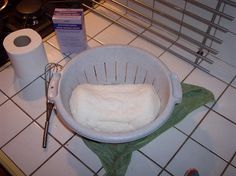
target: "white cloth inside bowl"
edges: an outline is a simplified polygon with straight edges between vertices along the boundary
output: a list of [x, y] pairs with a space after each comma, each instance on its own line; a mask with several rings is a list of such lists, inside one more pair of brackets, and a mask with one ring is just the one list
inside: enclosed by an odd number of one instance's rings
[[148, 84], [131, 84], [109, 85], [103, 85], [81, 84], [76, 87], [73, 91], [70, 100], [70, 107], [73, 118], [79, 123], [84, 126], [99, 131], [111, 133], [118, 132], [125, 132], [134, 130], [146, 125], [152, 122], [158, 115], [160, 108], [160, 100], [158, 95], [153, 86]]

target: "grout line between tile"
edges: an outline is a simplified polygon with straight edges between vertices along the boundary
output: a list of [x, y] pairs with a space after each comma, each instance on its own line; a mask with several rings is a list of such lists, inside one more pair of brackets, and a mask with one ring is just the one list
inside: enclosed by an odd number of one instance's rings
[[232, 31], [229, 31], [229, 33], [233, 34], [231, 35], [236, 35], [236, 32]]
[[[48, 41], [50, 40], [46, 40], [45, 43], [49, 44], [51, 46], [55, 49], [61, 53], [60, 50], [57, 49], [59, 48], [57, 48], [52, 44]], [[63, 54], [63, 53], [62, 52], [62, 54]]]
[[[11, 170], [13, 170], [11, 169], [15, 170], [15, 174], [21, 174], [26, 175], [23, 170], [19, 167], [17, 165], [2, 149], [0, 149], [1, 153], [4, 154], [4, 160], [8, 160], [6, 161], [7, 163], [7, 165], [12, 165], [14, 166], [9, 166]], [[2, 155], [1, 157], [3, 157]]]
[[[62, 146], [72, 155], [85, 166], [94, 174], [96, 174], [97, 171], [95, 171], [92, 169], [83, 161], [78, 157], [71, 151], [65, 146], [67, 144], [65, 143], [66, 144]], [[79, 135], [79, 137], [80, 137], [80, 136]]]
[[[60, 147], [52, 154], [40, 165], [29, 175], [31, 176], [32, 175], [37, 171], [49, 160], [62, 148], [64, 147], [65, 149], [64, 145], [76, 135], [72, 135], [64, 144], [59, 143], [61, 142], [56, 139], [55, 138], [53, 135], [49, 134], [52, 138], [56, 140], [60, 145]], [[43, 128], [41, 125], [39, 126], [42, 128]]]
[[167, 46], [166, 50], [165, 50], [157, 57], [160, 57], [167, 52], [169, 52], [167, 50], [171, 48], [173, 46], [175, 46], [173, 45], [177, 42], [178, 38], [178, 36], [175, 41], [168, 47]]
[[[197, 125], [192, 131], [188, 136], [187, 134], [187, 137], [184, 141], [180, 146], [176, 152], [174, 154], [169, 160], [163, 168], [166, 169], [166, 168], [173, 159], [182, 148], [186, 143], [189, 139], [192, 139], [190, 137], [196, 129], [209, 113], [210, 111], [210, 110], [209, 108], [207, 112]], [[163, 170], [157, 175], [159, 176], [160, 176], [160, 175], [163, 171]], [[184, 133], [181, 131], [184, 135], [186, 133]], [[177, 128], [176, 128], [176, 129], [180, 130]]]
[[[2, 146], [1, 147], [0, 149], [2, 150], [5, 146], [13, 140], [21, 133], [27, 128], [34, 123], [35, 123], [44, 130], [44, 126], [43, 128], [40, 123], [37, 122], [38, 118], [40, 118], [45, 112], [45, 111], [41, 114], [35, 119], [34, 119], [17, 104], [12, 100], [10, 98], [9, 101], [11, 101], [24, 112], [27, 116], [31, 118], [32, 122], [31, 122], [21, 130], [13, 137], [9, 140]], [[63, 144], [55, 137], [51, 134], [49, 132], [48, 136], [49, 135], [56, 141], [60, 144], [60, 145], [59, 149], [60, 148], [70, 140], [74, 135], [70, 138]], [[52, 153], [51, 157], [48, 158], [42, 165], [50, 158], [51, 158], [53, 154]], [[39, 169], [37, 168], [34, 172]], [[58, 151], [57, 149], [56, 151]]]
[[236, 82], [236, 75], [235, 75], [231, 82], [230, 86], [231, 85], [231, 87], [232, 87], [236, 88], [236, 85], [231, 84], [233, 83], [235, 80]]
[[103, 165], [95, 174], [94, 176], [98, 176], [98, 173], [103, 169]]
[[102, 42], [94, 38], [91, 38], [87, 41], [93, 40], [97, 42], [102, 45], [104, 45]]
[[[46, 112], [47, 111], [44, 112], [35, 119], [34, 121], [38, 126], [42, 128], [42, 130], [44, 130], [44, 126], [39, 123], [38, 120], [38, 119], [42, 117], [42, 115], [44, 115], [45, 114], [46, 116]], [[61, 145], [63, 145], [69, 141], [69, 139], [72, 139], [70, 138], [66, 141], [63, 143], [60, 142], [54, 135], [49, 132], [48, 133], [49, 137], [50, 136]], [[42, 142], [43, 140], [43, 135], [42, 137]], [[74, 132], [73, 135], [74, 137]]]
[[231, 83], [228, 83], [226, 87], [217, 99], [213, 104], [211, 107], [211, 110], [216, 113], [222, 117], [235, 125], [236, 125], [236, 123], [230, 119], [219, 112], [213, 109], [213, 108], [218, 101], [223, 95], [229, 87], [231, 87], [236, 88], [232, 86], [232, 82], [236, 79], [236, 76], [234, 76], [234, 78], [229, 82]]
[[161, 168], [163, 167], [159, 164], [157, 164], [159, 163], [155, 161], [143, 152], [139, 149], [137, 151], [143, 155], [144, 157], [145, 155], [145, 159], [146, 158], [152, 162], [159, 167]]
[[213, 108], [218, 101], [223, 95], [228, 88], [232, 82], [233, 80], [226, 86], [226, 87], [222, 92], [220, 95], [211, 106], [212, 107], [208, 107], [207, 106], [208, 110], [207, 112], [197, 125], [190, 134], [189, 136], [191, 136], [198, 127], [202, 121], [203, 121], [210, 111], [213, 111]]
[[[60, 146], [51, 156], [50, 156], [37, 168], [29, 175], [31, 176], [38, 170], [50, 159], [62, 148], [66, 149], [66, 151], [67, 151], [72, 155], [81, 163], [94, 174], [96, 175], [96, 173], [97, 173], [103, 168], [101, 168], [96, 172], [92, 170], [89, 166], [78, 157], [66, 147], [66, 144], [75, 136], [77, 135], [75, 133], [66, 141], [62, 144], [60, 141], [58, 141], [56, 137], [55, 137], [50, 133], [48, 134], [61, 145]], [[37, 123], [43, 130], [44, 128], [38, 123], [35, 119], [35, 123]]]
[[174, 176], [174, 175], [164, 168], [159, 164], [147, 155], [143, 152], [141, 150], [137, 150], [137, 151], [147, 158], [149, 160], [159, 167], [166, 172], [172, 176]]
[[[167, 163], [164, 167], [165, 169], [166, 167], [176, 155], [183, 146], [187, 141], [187, 140], [191, 139], [193, 140], [205, 148], [209, 151], [213, 153], [214, 155], [215, 153], [207, 148], [197, 141], [190, 136], [194, 133], [201, 123], [206, 117], [212, 109], [217, 102], [227, 89], [230, 85], [233, 80], [227, 85], [227, 86], [221, 94], [216, 100], [210, 108], [208, 108], [208, 110], [206, 114], [204, 116], [199, 122], [189, 135], [188, 134], [186, 139], [176, 152], [172, 157]], [[175, 127], [177, 129], [181, 132], [186, 135], [186, 134], [179, 129]], [[217, 154], [215, 155], [219, 157]], [[221, 156], [220, 158], [222, 159]], [[225, 161], [224, 158], [223, 160]], [[160, 174], [162, 173], [161, 171]]]
[[218, 101], [223, 95], [228, 88], [229, 88], [236, 77], [236, 76], [228, 83], [227, 84], [226, 88], [223, 90], [219, 97], [218, 97], [210, 108], [211, 110], [213, 108]]
[[[236, 151], [233, 156], [231, 158], [229, 162], [229, 164], [228, 162], [226, 166], [220, 175], [221, 176], [223, 176], [225, 172], [230, 165], [230, 164], [233, 160], [236, 155]], [[233, 165], [230, 166], [235, 167]]]
[[9, 97], [9, 98], [13, 99], [12, 98], [22, 91], [26, 88], [28, 87], [38, 79], [41, 78], [41, 77], [44, 73], [40, 75], [34, 79], [30, 82], [28, 83], [22, 88], [16, 92], [16, 93]]
[[1, 104], [0, 102], [0, 107], [6, 102], [10, 99], [5, 93], [6, 92], [3, 92], [0, 88], [0, 91], [3, 95], [7, 97], [6, 100], [4, 100]]
[[208, 148], [193, 138], [191, 137], [189, 138], [198, 144], [205, 149], [219, 158], [227, 163], [228, 163], [230, 162], [226, 160], [218, 154]]
[[58, 51], [63, 55], [63, 59], [69, 56], [71, 54], [63, 53], [59, 50], [53, 45], [49, 42], [48, 41], [47, 39], [46, 43], [51, 46]]
[[[209, 72], [203, 72], [209, 75], [222, 82], [228, 85], [229, 83], [217, 77]], [[194, 67], [194, 69], [198, 69], [199, 68]], [[203, 62], [203, 61], [204, 60], [200, 61]], [[232, 81], [233, 80], [229, 81], [232, 82]], [[199, 70], [200, 70], [201, 69], [199, 69]], [[233, 79], [234, 79], [234, 78], [233, 77]]]
[[[209, 112], [214, 110], [213, 109], [214, 106], [220, 98], [228, 88], [234, 79], [227, 85], [227, 86], [221, 94], [216, 100], [210, 108], [208, 107], [207, 106], [208, 110], [207, 112], [204, 116], [199, 122], [189, 135], [187, 135], [187, 137], [185, 141], [183, 143], [171, 158], [164, 167], [165, 170], [168, 165], [181, 149], [188, 140], [191, 139], [200, 145], [207, 150], [221, 159], [227, 163], [230, 163], [216, 153], [212, 151], [199, 142], [190, 136], [192, 136], [192, 135], [200, 125], [202, 122], [206, 117], [209, 113]], [[185, 135], [187, 134], [185, 133], [181, 130], [176, 127], [173, 128], [175, 128], [179, 131]], [[158, 176], [163, 172], [164, 171], [161, 171]]]
[[[9, 140], [2, 146], [0, 148], [1, 150], [9, 143], [13, 140], [21, 133], [32, 124], [35, 123], [40, 126], [43, 130], [43, 126], [42, 128], [41, 126], [36, 120], [42, 116], [45, 112], [44, 112], [41, 114], [35, 119], [32, 118], [34, 117], [32, 117], [23, 109], [16, 103], [11, 99], [10, 99], [5, 102], [10, 101], [13, 103], [24, 113], [29, 117], [32, 121], [21, 130]], [[56, 139], [54, 138], [56, 137], [52, 136], [57, 142], [59, 142], [60, 145], [60, 142]]]
[[0, 67], [0, 73], [11, 65], [11, 62], [9, 60], [7, 63]]
[[[105, 31], [106, 29], [115, 24], [115, 23], [110, 20], [108, 21], [112, 22], [102, 30], [93, 36], [94, 37], [87, 35], [87, 36], [91, 37], [89, 38], [96, 40], [94, 38], [100, 34], [101, 33]], [[99, 14], [95, 13], [91, 11], [89, 12], [96, 15], [97, 15], [103, 18], [105, 18]], [[117, 21], [121, 19], [122, 17], [121, 16], [117, 19], [114, 20]], [[100, 41], [97, 41], [102, 44], [104, 44]]]
[[9, 99], [10, 98], [4, 91], [0, 89], [0, 93], [1, 92]]
[[53, 153], [40, 165], [39, 166], [39, 167], [34, 170], [31, 174], [28, 175], [31, 176], [40, 168], [51, 158], [63, 147], [61, 146]]
[[[219, 158], [227, 163], [227, 166], [230, 165], [231, 160], [232, 161], [235, 154], [233, 156], [229, 161], [226, 160], [216, 153], [205, 146], [190, 136], [189, 137], [189, 139], [193, 140], [195, 142], [205, 149], [211, 153], [215, 155]], [[187, 136], [188, 136], [187, 134], [180, 129], [176, 127], [174, 127], [175, 129]]]
[[207, 56], [209, 55], [216, 59], [221, 61], [227, 65], [234, 67], [236, 70], [236, 67], [233, 65], [229, 63], [228, 63], [223, 59], [213, 54], [208, 53]]
[[52, 33], [43, 38], [43, 42], [45, 42], [51, 38], [56, 35], [54, 30]]
[[232, 123], [235, 125], [236, 125], [236, 122], [233, 121], [225, 116], [219, 112], [218, 112], [213, 109], [212, 110], [212, 111], [219, 115], [223, 118]]
[[231, 163], [230, 162], [230, 166], [231, 166], [236, 169], [236, 166]]
[[193, 68], [184, 78], [181, 82], [181, 83], [185, 83], [184, 82], [193, 72], [194, 71], [198, 68], [194, 67]]
[[135, 40], [139, 37], [141, 36], [139, 35], [142, 35], [145, 31], [146, 33], [147, 28], [145, 28], [138, 36], [136, 33], [136, 37], [129, 42], [128, 41], [128, 45], [129, 45]]
[[9, 140], [3, 145], [0, 147], [1, 150], [14, 139], [22, 132], [34, 122], [32, 121], [21, 130], [16, 134]]

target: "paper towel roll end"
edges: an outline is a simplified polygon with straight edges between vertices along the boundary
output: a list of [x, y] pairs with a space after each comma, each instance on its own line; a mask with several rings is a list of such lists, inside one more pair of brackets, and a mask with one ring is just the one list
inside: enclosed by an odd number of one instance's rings
[[40, 45], [42, 44], [42, 39], [40, 35], [35, 31], [33, 29], [27, 28], [25, 29], [23, 29], [15, 31], [6, 36], [3, 42], [3, 45], [5, 49], [6, 49], [8, 53], [16, 54], [20, 54], [31, 51], [34, 49], [35, 49]]
[[38, 76], [44, 73], [44, 68], [48, 62], [45, 50], [43, 44], [41, 36], [35, 31], [27, 28], [28, 29], [22, 29], [11, 33], [7, 36], [5, 38], [3, 42], [3, 45], [8, 54], [10, 60], [13, 66], [16, 76], [20, 79], [27, 79], [25, 80], [33, 79]]

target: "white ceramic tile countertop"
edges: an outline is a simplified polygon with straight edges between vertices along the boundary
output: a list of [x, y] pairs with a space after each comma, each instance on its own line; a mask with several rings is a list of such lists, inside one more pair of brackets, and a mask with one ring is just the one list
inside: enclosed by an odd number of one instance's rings
[[[236, 86], [235, 82], [236, 68], [222, 62], [222, 58], [209, 67], [211, 74], [206, 73], [192, 66], [169, 53], [146, 41], [133, 34], [93, 13], [89, 12], [85, 16], [88, 39], [88, 43], [90, 47], [113, 43], [126, 44], [146, 49], [161, 59], [172, 71], [176, 73], [183, 82], [199, 85], [209, 89], [214, 93], [216, 99], [216, 103], [208, 104], [196, 110], [190, 114], [180, 123], [166, 132], [138, 151], [134, 152], [131, 162], [126, 175], [131, 176], [147, 175], [148, 176], [164, 175], [173, 176], [183, 176], [185, 171], [189, 168], [197, 168], [202, 176], [232, 176], [236, 175], [236, 142], [235, 138], [236, 130]], [[74, 176], [78, 175], [83, 176], [104, 175], [104, 170], [101, 163], [96, 155], [89, 150], [78, 136], [64, 126], [53, 113], [49, 130], [50, 134], [47, 149], [42, 148], [42, 139], [45, 117], [45, 105], [44, 82], [43, 77], [39, 77], [31, 82], [20, 87], [14, 86], [14, 72], [12, 66], [10, 65], [0, 72], [0, 149], [25, 175], [40, 176], [48, 175], [53, 176], [67, 175]], [[53, 33], [45, 40], [44, 45], [48, 58], [50, 62], [59, 62], [63, 64], [72, 59], [73, 55], [66, 56], [60, 53], [56, 37]], [[177, 47], [172, 43], [163, 43], [168, 47]]]

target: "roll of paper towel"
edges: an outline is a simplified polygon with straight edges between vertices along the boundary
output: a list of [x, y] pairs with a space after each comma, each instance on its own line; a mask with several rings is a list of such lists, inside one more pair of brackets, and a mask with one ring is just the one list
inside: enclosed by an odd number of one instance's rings
[[3, 45], [8, 54], [10, 60], [12, 64], [17, 78], [25, 81], [30, 80], [31, 80], [44, 73], [44, 69], [46, 64], [48, 63], [46, 54], [44, 48], [41, 36], [35, 31], [31, 29], [22, 29], [11, 33], [7, 36], [5, 38], [3, 42]]

